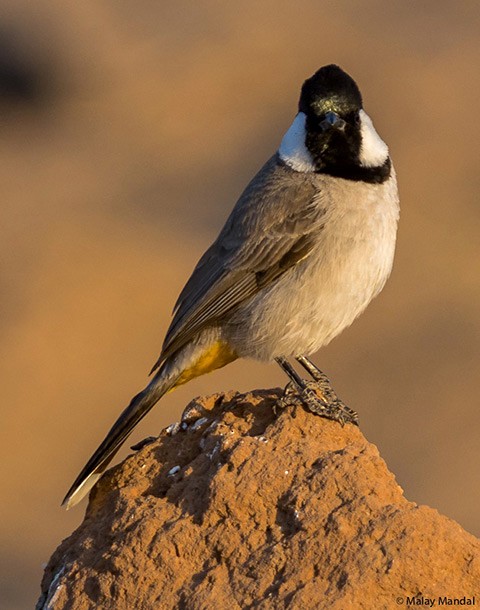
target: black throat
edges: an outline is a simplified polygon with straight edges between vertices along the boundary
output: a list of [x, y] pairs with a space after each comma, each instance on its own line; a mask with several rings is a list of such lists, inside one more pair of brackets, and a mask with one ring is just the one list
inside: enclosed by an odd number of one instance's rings
[[353, 181], [359, 181], [374, 184], [383, 184], [391, 175], [391, 168], [392, 166], [390, 156], [385, 161], [381, 166], [375, 167], [366, 167], [359, 165], [346, 165], [337, 163], [337, 164], [325, 166], [316, 170], [316, 173], [325, 174]]
[[312, 112], [306, 117], [306, 135], [305, 144], [311, 155], [317, 172], [353, 181], [360, 181], [373, 184], [380, 184], [386, 181], [391, 175], [391, 161], [389, 157], [379, 166], [371, 167], [364, 167], [360, 161], [360, 156], [362, 141], [359, 111], [355, 110], [342, 115], [346, 123], [341, 130], [333, 128], [328, 130], [322, 130], [320, 123], [322, 116], [318, 117]]

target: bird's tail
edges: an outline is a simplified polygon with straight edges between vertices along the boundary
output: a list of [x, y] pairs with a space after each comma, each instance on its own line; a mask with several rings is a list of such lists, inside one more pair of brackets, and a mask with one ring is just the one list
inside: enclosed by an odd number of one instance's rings
[[176, 385], [178, 376], [162, 374], [161, 369], [145, 389], [135, 396], [127, 407], [121, 414], [108, 433], [103, 441], [82, 470], [67, 493], [62, 503], [68, 509], [76, 504], [90, 491], [102, 474], [127, 437], [138, 423], [149, 411], [163, 395]]

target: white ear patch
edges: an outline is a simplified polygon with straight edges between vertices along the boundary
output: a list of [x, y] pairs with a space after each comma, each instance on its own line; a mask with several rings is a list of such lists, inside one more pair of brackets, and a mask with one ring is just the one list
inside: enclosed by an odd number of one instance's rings
[[301, 172], [314, 172], [316, 169], [311, 155], [305, 144], [306, 134], [305, 124], [306, 120], [306, 116], [303, 112], [299, 112], [288, 130], [285, 134], [278, 150], [280, 158], [289, 166], [296, 171]]
[[380, 137], [376, 131], [370, 118], [363, 109], [360, 110], [361, 134], [362, 139], [359, 158], [361, 165], [365, 167], [378, 167], [382, 165], [388, 157], [389, 152], [387, 146]]

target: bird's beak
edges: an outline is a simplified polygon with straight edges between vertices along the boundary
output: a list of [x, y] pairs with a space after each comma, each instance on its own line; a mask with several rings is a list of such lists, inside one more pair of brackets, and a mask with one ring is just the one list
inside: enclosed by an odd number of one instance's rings
[[343, 131], [345, 127], [346, 122], [342, 119], [334, 112], [329, 111], [325, 115], [324, 120], [320, 122], [320, 127], [322, 131], [326, 131], [334, 128]]

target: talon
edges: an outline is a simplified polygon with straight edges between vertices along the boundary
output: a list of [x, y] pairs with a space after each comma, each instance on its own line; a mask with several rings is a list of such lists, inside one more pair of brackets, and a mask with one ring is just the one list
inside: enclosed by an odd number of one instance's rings
[[291, 380], [286, 386], [284, 390], [284, 396], [288, 395], [289, 394], [294, 394], [297, 390], [296, 386], [295, 385]]
[[301, 398], [309, 411], [324, 418], [339, 422], [343, 427], [347, 422], [358, 426], [358, 417], [357, 413], [345, 405], [336, 395], [330, 386], [326, 387], [323, 382], [306, 382], [305, 387], [300, 393]]
[[[343, 427], [347, 422], [358, 426], [358, 414], [348, 407], [340, 400], [331, 386], [328, 377], [305, 356], [297, 356], [296, 360], [306, 369], [314, 381], [307, 381], [301, 378], [284, 356], [274, 358], [291, 380], [286, 387], [283, 395], [273, 407], [275, 415], [278, 408], [283, 408], [301, 403], [311, 412], [322, 417], [339, 422]], [[292, 394], [295, 389], [295, 395]]]
[[297, 394], [298, 390], [293, 382], [289, 382], [285, 387], [283, 395], [273, 404], [272, 409], [276, 417], [279, 409], [285, 409], [286, 407], [298, 405], [300, 400]]

